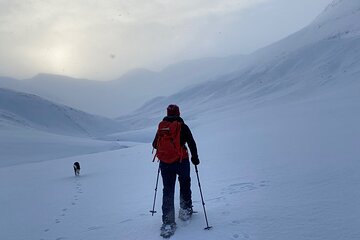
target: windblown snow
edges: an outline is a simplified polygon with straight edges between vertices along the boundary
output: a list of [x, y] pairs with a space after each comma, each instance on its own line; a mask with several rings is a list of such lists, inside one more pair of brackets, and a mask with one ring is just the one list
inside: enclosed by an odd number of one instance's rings
[[[82, 239], [160, 239], [162, 186], [160, 177], [154, 216], [149, 212], [152, 207], [158, 163], [152, 161], [151, 142], [156, 130], [156, 124], [164, 115], [166, 106], [171, 103], [178, 104], [183, 117], [191, 129], [198, 146], [200, 162], [199, 173], [209, 225], [214, 226], [210, 231], [203, 230], [206, 225], [196, 174], [192, 168], [192, 189], [195, 214], [190, 222], [177, 221], [178, 228], [172, 239], [217, 239], [317, 240], [360, 239], [360, 210], [358, 203], [360, 196], [360, 127], [360, 2], [356, 0], [334, 0], [309, 26], [286, 38], [248, 56], [237, 70], [184, 89], [170, 96], [154, 98], [132, 114], [113, 120], [92, 115], [28, 94], [0, 89], [0, 187], [2, 191], [0, 198], [0, 239], [12, 240], [25, 239], [39, 240]], [[77, 160], [81, 165], [80, 177], [74, 177], [72, 165]], [[176, 193], [176, 208], [180, 204]]]

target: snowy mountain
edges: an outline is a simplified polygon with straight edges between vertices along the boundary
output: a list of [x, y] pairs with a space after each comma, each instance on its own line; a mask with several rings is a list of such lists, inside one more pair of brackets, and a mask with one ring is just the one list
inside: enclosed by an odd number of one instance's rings
[[133, 70], [125, 74], [116, 80], [103, 82], [84, 79], [77, 79], [64, 76], [47, 74], [39, 74], [30, 79], [22, 80], [18, 80], [4, 77], [0, 77], [0, 87], [8, 88], [20, 91], [32, 93], [48, 99], [55, 102], [74, 107], [87, 112], [104, 116], [115, 117], [128, 113], [139, 107], [145, 102], [160, 95], [168, 96], [189, 85], [205, 81], [213, 78], [225, 72], [231, 72], [238, 68], [241, 64], [243, 60], [244, 56], [233, 56], [224, 58], [209, 58], [186, 61], [172, 65], [159, 72], [150, 71], [145, 69], [139, 69]]
[[[139, 128], [153, 124], [157, 121], [159, 113], [164, 113], [163, 109], [170, 103], [177, 103], [182, 106], [187, 117], [192, 117], [210, 109], [200, 106], [212, 105], [211, 111], [222, 109], [233, 109], [244, 110], [260, 104], [270, 104], [277, 101], [291, 101], [318, 94], [329, 89], [350, 86], [360, 78], [360, 24], [360, 7], [358, 1], [333, 1], [313, 23], [296, 33], [265, 48], [259, 50], [248, 56], [239, 70], [213, 80], [190, 87], [170, 96], [151, 100], [132, 115], [118, 118], [126, 123], [133, 122], [137, 119], [138, 125], [133, 126]], [[140, 120], [146, 116], [146, 120]]]
[[17, 92], [11, 90], [0, 88], [0, 123], [4, 128], [4, 124], [8, 124], [16, 126], [28, 127], [39, 130], [63, 135], [78, 136], [85, 136], [89, 137], [94, 136], [104, 135], [111, 132], [122, 129], [120, 125], [115, 121], [106, 118], [88, 114], [72, 108], [62, 105], [58, 105], [32, 94]]

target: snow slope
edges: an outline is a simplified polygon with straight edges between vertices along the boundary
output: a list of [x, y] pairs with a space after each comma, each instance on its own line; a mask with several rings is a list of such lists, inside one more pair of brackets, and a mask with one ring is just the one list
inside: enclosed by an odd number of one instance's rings
[[115, 121], [106, 118], [93, 115], [62, 105], [59, 105], [46, 100], [35, 95], [25, 93], [17, 92], [11, 90], [0, 88], [0, 124], [6, 120], [7, 124], [19, 125], [45, 131], [64, 135], [83, 136], [96, 136], [101, 135], [122, 129], [119, 123]]
[[115, 142], [92, 139], [114, 131], [118, 131], [122, 129], [121, 125], [117, 122], [106, 118], [88, 114], [69, 107], [52, 103], [37, 96], [33, 95], [0, 88], [0, 167], [25, 163], [36, 162], [64, 157], [118, 149], [124, 146]]
[[4, 129], [2, 125], [0, 128], [0, 167], [31, 163], [45, 161], [67, 157], [113, 150], [120, 149], [129, 146], [129, 143], [125, 144], [112, 141], [103, 141], [89, 138], [69, 136], [54, 134], [29, 128], [8, 126]]
[[[187, 118], [209, 110], [207, 107], [199, 108], [199, 106], [211, 104], [214, 111], [226, 104], [228, 107], [243, 111], [259, 104], [270, 104], [275, 101], [292, 101], [298, 98], [302, 98], [344, 86], [350, 86], [360, 78], [360, 5], [358, 1], [351, 0], [347, 1], [333, 1], [313, 23], [296, 33], [248, 56], [241, 68], [237, 71], [207, 82], [190, 87], [168, 97], [156, 98], [146, 103], [134, 113], [128, 116], [123, 116], [118, 119], [127, 124], [131, 121], [134, 128], [139, 128], [156, 123], [156, 117], [171, 102], [179, 104], [185, 111]], [[192, 110], [195, 105], [198, 111]], [[145, 114], [146, 119], [141, 121]]]

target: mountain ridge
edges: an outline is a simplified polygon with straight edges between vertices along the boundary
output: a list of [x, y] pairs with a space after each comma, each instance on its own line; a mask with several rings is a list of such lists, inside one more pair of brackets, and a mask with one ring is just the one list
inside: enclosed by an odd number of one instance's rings
[[208, 58], [189, 60], [170, 65], [158, 72], [145, 69], [137, 69], [131, 70], [117, 79], [103, 82], [99, 81], [74, 78], [60, 75], [42, 73], [28, 79], [22, 80], [10, 80], [4, 77], [0, 77], [0, 87], [8, 88], [19, 91], [33, 93], [54, 102], [74, 107], [90, 113], [110, 117], [116, 117], [127, 114], [141, 106], [144, 102], [160, 95], [166, 96], [175, 93], [179, 90], [190, 85], [205, 81], [225, 72], [231, 72], [237, 69], [243, 60], [244, 56], [231, 56], [220, 58]]
[[118, 122], [103, 117], [92, 115], [64, 105], [59, 105], [33, 94], [20, 92], [8, 89], [0, 88], [0, 120], [3, 125], [12, 125], [36, 129], [42, 131], [63, 135], [75, 136], [92, 137], [100, 136], [114, 131], [123, 129]]

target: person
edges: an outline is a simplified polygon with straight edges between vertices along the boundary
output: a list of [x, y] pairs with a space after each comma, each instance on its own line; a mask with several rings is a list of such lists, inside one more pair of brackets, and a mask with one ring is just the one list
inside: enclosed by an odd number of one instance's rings
[[[191, 160], [194, 165], [198, 165], [200, 162], [198, 156], [197, 147], [189, 127], [185, 124], [183, 119], [180, 116], [180, 111], [178, 106], [174, 104], [170, 104], [167, 108], [167, 116], [163, 118], [162, 122], [169, 123], [178, 122], [180, 127], [180, 143], [181, 153], [179, 157], [169, 163], [168, 159], [160, 159], [160, 154], [158, 157], [160, 161], [159, 165], [163, 182], [162, 216], [162, 221], [163, 223], [161, 228], [162, 232], [168, 230], [172, 235], [176, 228], [175, 215], [174, 198], [176, 179], [177, 174], [180, 187], [180, 201], [179, 218], [184, 221], [188, 221], [193, 213], [191, 191], [190, 163], [187, 149], [185, 144], [187, 144], [191, 153]], [[159, 144], [159, 131], [158, 129], [152, 144], [154, 148], [159, 152], [158, 146]], [[167, 236], [162, 235], [163, 237]]]

